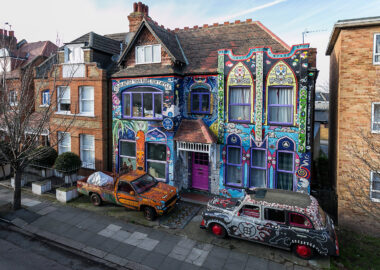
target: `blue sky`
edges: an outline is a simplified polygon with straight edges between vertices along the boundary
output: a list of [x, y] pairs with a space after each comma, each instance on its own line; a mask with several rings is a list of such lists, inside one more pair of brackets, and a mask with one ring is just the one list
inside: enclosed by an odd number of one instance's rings
[[[302, 43], [302, 33], [305, 29], [321, 31], [307, 34], [304, 41], [318, 50], [317, 64], [320, 71], [318, 83], [322, 83], [328, 80], [329, 57], [325, 57], [325, 49], [334, 23], [338, 20], [365, 17], [380, 16], [380, 0], [365, 1], [357, 0], [245, 0], [236, 1], [216, 0], [164, 0], [147, 0], [142, 2], [149, 6], [149, 14], [157, 22], [171, 28], [208, 24], [227, 21], [242, 20], [249, 18], [260, 21], [273, 32], [290, 45]], [[132, 10], [133, 1], [127, 0], [67, 0], [63, 1], [49, 0], [19, 0], [2, 3], [0, 11], [0, 25], [9, 22], [19, 40], [25, 37], [28, 41], [49, 40], [55, 43], [58, 35], [60, 42], [68, 42], [90, 31], [102, 34], [122, 32], [128, 31], [128, 15]]]

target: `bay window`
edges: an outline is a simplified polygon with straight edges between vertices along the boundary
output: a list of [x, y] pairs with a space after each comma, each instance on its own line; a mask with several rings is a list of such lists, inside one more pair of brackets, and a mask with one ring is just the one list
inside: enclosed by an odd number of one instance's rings
[[268, 100], [268, 118], [270, 124], [293, 124], [293, 87], [277, 86], [279, 87], [269, 87]]
[[256, 148], [252, 148], [251, 151], [251, 156], [250, 177], [250, 182], [249, 186], [252, 187], [266, 187], [267, 185], [267, 150], [265, 149]]
[[289, 190], [293, 190], [294, 167], [294, 154], [293, 152], [283, 151], [278, 151], [277, 154], [277, 161], [276, 182], [276, 188], [279, 189]]
[[90, 135], [82, 134], [80, 136], [80, 155], [82, 162], [82, 167], [91, 169], [95, 169], [95, 147], [94, 136]]
[[124, 174], [136, 169], [136, 141], [120, 140], [119, 143], [119, 172], [120, 174]]
[[251, 117], [251, 99], [250, 95], [251, 89], [248, 85], [248, 87], [230, 87], [229, 90], [229, 121], [240, 122], [250, 122]]
[[227, 146], [227, 158], [226, 171], [226, 175], [225, 184], [228, 185], [238, 186], [242, 186], [243, 173], [242, 158], [242, 148], [239, 146]]
[[154, 177], [159, 180], [164, 181], [166, 180], [166, 144], [153, 143], [149, 142], [148, 144], [147, 142], [147, 162], [146, 160], [148, 174], [149, 173]]

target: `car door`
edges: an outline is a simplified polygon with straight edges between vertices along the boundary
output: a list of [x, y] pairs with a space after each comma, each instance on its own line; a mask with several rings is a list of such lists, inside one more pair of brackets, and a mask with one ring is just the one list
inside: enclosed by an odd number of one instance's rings
[[289, 236], [288, 227], [286, 223], [286, 212], [284, 209], [280, 209], [265, 207], [264, 210], [264, 216], [265, 226], [269, 233], [270, 233], [270, 237], [268, 237], [268, 243], [272, 245], [283, 247], [287, 247], [290, 245], [291, 239]]
[[259, 240], [260, 233], [258, 228], [256, 227], [260, 225], [261, 210], [259, 206], [251, 204], [243, 204], [240, 208], [236, 213], [234, 217], [233, 222], [234, 227], [232, 232], [235, 236], [243, 238], [250, 240]]
[[117, 201], [122, 205], [128, 208], [134, 209], [138, 209], [138, 200], [136, 192], [135, 192], [130, 183], [124, 181], [120, 181], [118, 184], [118, 188], [116, 194]]

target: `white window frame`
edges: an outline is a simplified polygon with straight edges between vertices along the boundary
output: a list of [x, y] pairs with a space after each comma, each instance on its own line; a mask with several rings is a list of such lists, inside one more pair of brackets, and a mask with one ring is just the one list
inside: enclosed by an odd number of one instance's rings
[[[58, 154], [61, 154], [67, 152], [71, 152], [71, 137], [70, 133], [66, 132], [62, 132], [58, 131]], [[62, 141], [62, 136], [70, 136], [68, 137], [69, 139], [69, 144], [65, 145], [62, 145], [63, 139]], [[62, 148], [68, 148], [68, 151], [66, 151], [62, 152], [61, 149]]]
[[[63, 113], [70, 113], [71, 111], [71, 90], [69, 86], [58, 86], [57, 89], [57, 111]], [[62, 110], [60, 109], [61, 101], [64, 98], [61, 98], [61, 89], [62, 89], [65, 88], [69, 93], [69, 99], [68, 99], [70, 103], [70, 110]], [[67, 100], [66, 98], [65, 100]]]
[[[94, 116], [94, 87], [92, 86], [80, 86], [79, 89], [79, 104], [80, 114], [84, 115], [93, 116]], [[83, 99], [82, 96], [82, 92], [85, 87], [92, 88], [92, 99]], [[81, 111], [83, 110], [82, 102], [84, 101], [92, 101], [92, 111], [90, 112], [85, 112]]]
[[[378, 35], [380, 38], [380, 33], [376, 33], [374, 34], [373, 45], [373, 64], [376, 65], [380, 65], [380, 60], [379, 61], [376, 62], [375, 60], [377, 55], [379, 58], [380, 59], [380, 52], [378, 53], [376, 53], [376, 39]], [[380, 48], [378, 49], [380, 50]]]
[[375, 172], [371, 171], [370, 187], [370, 197], [371, 201], [380, 203], [380, 199], [374, 198], [372, 196], [373, 192], [380, 193], [380, 190], [373, 190], [373, 181], [374, 175], [375, 173], [380, 175], [380, 172]]
[[9, 105], [12, 106], [17, 106], [18, 102], [17, 101], [17, 94], [16, 90], [10, 90], [9, 93]]
[[[91, 169], [95, 169], [95, 138], [93, 135], [85, 134], [80, 134], [80, 156], [82, 163], [82, 167], [85, 168]], [[84, 145], [84, 138], [86, 137], [92, 137], [92, 148], [85, 148]], [[84, 152], [86, 151], [94, 153], [92, 154], [93, 158], [92, 162], [85, 161], [83, 158], [84, 156]]]
[[380, 106], [380, 102], [373, 102], [372, 104], [371, 123], [371, 132], [374, 133], [380, 133], [380, 129], [378, 130], [374, 130], [374, 128], [373, 128], [375, 123], [380, 125], [380, 122], [374, 122], [375, 118], [375, 105]]
[[[155, 45], [151, 45], [137, 46], [135, 48], [135, 63], [138, 64], [142, 64], [157, 63], [161, 63], [161, 45], [159, 44], [153, 44]], [[145, 49], [151, 49], [152, 55], [152, 60], [148, 62], [145, 58]], [[143, 48], [144, 54], [144, 60], [141, 62], [139, 62], [138, 51], [139, 48]], [[154, 47], [158, 47], [159, 49], [159, 54], [155, 62], [154, 59], [155, 59], [154, 54]]]
[[[50, 104], [50, 90], [47, 89], [42, 91], [42, 97], [41, 95], [42, 100], [41, 105], [44, 106], [49, 106]], [[48, 97], [45, 97], [46, 96]], [[45, 102], [46, 101], [48, 102]]]

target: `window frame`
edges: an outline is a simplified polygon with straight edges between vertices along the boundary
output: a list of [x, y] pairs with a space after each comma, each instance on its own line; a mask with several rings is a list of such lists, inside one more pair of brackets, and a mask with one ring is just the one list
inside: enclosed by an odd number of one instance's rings
[[[161, 63], [161, 44], [151, 44], [153, 45], [148, 45], [136, 46], [135, 49], [135, 64], [137, 65], [144, 64]], [[145, 49], [147, 48], [151, 48], [152, 56], [152, 61], [148, 62], [145, 58]], [[143, 54], [144, 60], [143, 62], [139, 62], [138, 59], [139, 59], [138, 50], [139, 48], [143, 48], [144, 56]], [[154, 61], [154, 51], [153, 47], [154, 47], [157, 46], [159, 47], [159, 56], [157, 61]]]
[[[249, 176], [249, 182], [248, 186], [251, 188], [256, 187], [252, 185], [251, 184], [251, 169], [265, 170], [265, 187], [268, 187], [268, 173], [267, 169], [268, 159], [268, 150], [264, 148], [262, 148], [252, 147], [250, 150], [250, 159]], [[253, 157], [252, 153], [255, 149], [256, 152], [257, 150], [266, 152], [265, 153], [265, 167], [261, 167], [253, 166]]]
[[[252, 89], [252, 86], [244, 85], [239, 86], [235, 85], [233, 86], [229, 86], [228, 97], [228, 122], [247, 123], [251, 123], [251, 119], [252, 115], [251, 116], [252, 102], [252, 97], [251, 93]], [[230, 96], [233, 88], [245, 88], [249, 89], [249, 103], [231, 103], [231, 96]], [[250, 114], [249, 120], [242, 120], [232, 119], [231, 116], [231, 107], [234, 106], [249, 106], [249, 116]]]
[[374, 124], [379, 124], [380, 126], [380, 122], [374, 122], [375, 116], [375, 106], [380, 106], [380, 102], [372, 102], [371, 119], [371, 133], [380, 133], [380, 129], [378, 130], [374, 130]]
[[[65, 132], [59, 131], [57, 132], [58, 140], [58, 153], [59, 155], [66, 152], [71, 152], [71, 134], [69, 132]], [[63, 140], [61, 140], [61, 136], [63, 136], [60, 134], [68, 135], [69, 137], [70, 143], [68, 144], [69, 146], [62, 146], [62, 144]], [[63, 152], [61, 152], [61, 148], [66, 148], [68, 147], [69, 149], [70, 150]]]
[[[310, 219], [306, 216], [302, 214], [294, 212], [288, 212], [288, 217], [289, 225], [295, 227], [309, 229], [313, 229], [313, 224]], [[307, 219], [310, 225], [309, 226], [303, 225], [296, 223], [291, 222], [291, 215], [295, 215], [303, 217], [303, 218]]]
[[[374, 33], [373, 38], [374, 36], [373, 41], [373, 65], [380, 65], [380, 52], [379, 53], [376, 53], [376, 39], [378, 35], [380, 39], [380, 33]], [[379, 57], [379, 61], [376, 62], [375, 60], [376, 58], [377, 55]], [[380, 49], [379, 47], [379, 52], [380, 50]]]
[[[263, 220], [271, 221], [272, 222], [276, 222], [277, 224], [281, 224], [285, 225], [287, 221], [287, 217], [285, 209], [281, 209], [269, 207], [263, 207]], [[276, 220], [271, 220], [267, 219], [266, 211], [267, 209], [280, 211], [284, 212], [284, 222], [274, 221]]]
[[[225, 174], [225, 178], [224, 182], [225, 186], [238, 187], [243, 187], [244, 185], [244, 167], [242, 163], [242, 157], [243, 147], [241, 146], [231, 145], [227, 145], [226, 154], [226, 159]], [[240, 185], [232, 183], [228, 183], [227, 181], [228, 175], [227, 173], [228, 167], [229, 166], [241, 167], [242, 174], [241, 179], [241, 183]], [[240, 151], [240, 164], [229, 163], [228, 160], [229, 147], [230, 148], [238, 148]]]
[[[49, 106], [51, 101], [51, 99], [50, 90], [48, 89], [44, 90], [43, 90], [41, 94], [41, 106]], [[45, 99], [46, 97], [47, 95], [47, 100]]]
[[[261, 219], [262, 218], [261, 213], [262, 215], [262, 207], [261, 209], [260, 205], [252, 204], [245, 203], [247, 204], [242, 204], [242, 205], [238, 211], [237, 210], [237, 215], [243, 217], [258, 219]], [[259, 213], [258, 217], [255, 217], [251, 215], [245, 215], [242, 213], [244, 209], [246, 206], [253, 207], [257, 207], [258, 209], [258, 215]]]
[[[129, 158], [133, 159], [137, 161], [136, 152], [137, 154], [137, 144], [135, 140], [121, 139], [119, 139], [118, 146], [118, 152], [119, 166], [118, 171], [120, 172], [121, 167], [121, 163], [120, 162], [121, 158]], [[122, 141], [133, 143], [135, 144], [135, 155], [134, 157], [132, 156], [121, 155], [121, 150], [120, 152], [121, 147], [120, 146]]]
[[[130, 119], [151, 120], [162, 120], [163, 118], [163, 95], [162, 91], [158, 90], [157, 92], [151, 91], [152, 92], [147, 91], [147, 92], [135, 90], [135, 91], [131, 89], [130, 90], [126, 89], [122, 94], [122, 118], [125, 119]], [[153, 117], [145, 117], [143, 116], [144, 112], [144, 98], [143, 94], [151, 94], [152, 96], [152, 105]], [[133, 94], [140, 94], [141, 96], [141, 116], [139, 117], [133, 116], [132, 110], [133, 106]], [[155, 117], [156, 113], [155, 112], [155, 95], [159, 95], [161, 98], [161, 117]], [[129, 116], [125, 114], [125, 111], [124, 106], [126, 98], [124, 97], [129, 94], [130, 107], [129, 112]]]
[[[94, 86], [79, 86], [79, 113], [83, 115], [94, 116], [94, 105], [95, 95]], [[93, 98], [91, 99], [83, 99], [82, 96], [82, 92], [85, 87], [93, 88], [92, 89]], [[84, 112], [82, 111], [83, 107], [82, 102], [85, 101], [92, 101], [92, 112]]]
[[[146, 143], [146, 162], [145, 160], [146, 171], [148, 171], [148, 162], [153, 162], [158, 163], [165, 164], [165, 178], [161, 178], [153, 177], [159, 181], [164, 182], [166, 182], [167, 176], [167, 144], [163, 142], [157, 142], [149, 141], [147, 142]], [[165, 159], [164, 161], [158, 160], [149, 159], [148, 156], [148, 150], [149, 144], [158, 144], [165, 145]]]
[[[86, 134], [80, 134], [80, 156], [82, 163], [82, 168], [93, 169], [95, 169], [95, 159], [96, 161], [95, 154], [95, 137], [94, 135]], [[88, 136], [92, 137], [93, 141], [93, 149], [85, 149], [83, 148], [84, 144], [83, 145], [84, 137], [84, 136]], [[93, 156], [94, 158], [93, 163], [86, 162], [82, 159], [84, 151], [91, 151], [93, 152]]]
[[370, 176], [370, 197], [371, 201], [375, 202], [380, 203], [380, 199], [374, 198], [372, 196], [373, 192], [380, 193], [380, 190], [374, 190], [373, 187], [374, 174], [378, 174], [380, 178], [380, 172], [377, 172], [371, 171]]
[[[278, 179], [277, 172], [284, 173], [292, 174], [292, 189], [290, 190], [294, 191], [294, 182], [295, 164], [295, 152], [293, 151], [281, 150], [277, 150], [276, 155], [276, 169], [275, 176], [276, 174], [275, 183], [275, 188], [278, 189]], [[291, 153], [292, 155], [292, 161], [293, 159], [292, 166], [292, 171], [279, 170], [278, 168], [279, 164], [279, 153]]]
[[10, 90], [9, 93], [8, 97], [9, 101], [9, 105], [12, 106], [16, 106], [18, 105], [17, 96], [17, 91], [15, 90]]
[[[70, 86], [57, 86], [57, 112], [64, 113], [71, 113], [71, 94], [71, 90]], [[61, 100], [62, 100], [64, 99], [59, 96], [61, 96], [61, 89], [63, 89], [63, 87], [66, 91], [68, 88], [69, 94], [69, 96], [68, 101], [69, 99], [70, 103], [64, 103], [66, 104], [70, 104], [70, 110], [61, 110], [60, 106], [61, 104]], [[68, 100], [67, 99], [66, 97], [64, 100]]]
[[[211, 91], [207, 90], [203, 92], [197, 91], [197, 89], [193, 89], [195, 90], [191, 91], [190, 102], [191, 106], [190, 104], [191, 113], [200, 114], [210, 114], [210, 110], [211, 102], [210, 98], [211, 98], [210, 92]], [[205, 111], [202, 110], [202, 99], [203, 95], [207, 95], [208, 97], [208, 109]], [[198, 106], [198, 110], [193, 110], [193, 97], [194, 95], [198, 95], [199, 97]]]
[[[294, 123], [294, 100], [295, 94], [294, 92], [295, 90], [293, 86], [281, 85], [280, 86], [276, 85], [273, 85], [268, 87], [268, 94], [267, 92], [268, 98], [268, 105], [267, 103], [268, 110], [267, 108], [268, 115], [267, 120], [268, 118], [268, 124], [272, 125], [293, 125]], [[292, 105], [284, 104], [286, 105], [278, 104], [270, 104], [269, 101], [269, 93], [271, 89], [275, 89], [278, 88], [291, 89], [292, 93]], [[280, 122], [270, 121], [270, 108], [272, 107], [281, 107], [279, 108], [286, 107], [290, 107], [291, 109], [291, 122]]]

